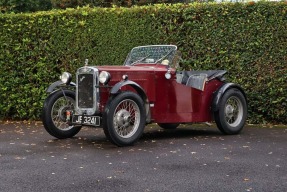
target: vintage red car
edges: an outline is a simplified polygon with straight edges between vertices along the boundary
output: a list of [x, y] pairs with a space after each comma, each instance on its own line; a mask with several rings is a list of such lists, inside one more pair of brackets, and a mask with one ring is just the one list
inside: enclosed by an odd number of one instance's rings
[[59, 139], [70, 138], [77, 134], [83, 125], [94, 127], [102, 127], [107, 138], [116, 145], [125, 146], [134, 144], [141, 136], [146, 125], [150, 123], [156, 123], [164, 129], [175, 129], [179, 124], [215, 121], [219, 130], [225, 134], [238, 134], [244, 126], [247, 116], [247, 107], [246, 96], [242, 88], [237, 84], [225, 82], [224, 76], [227, 72], [223, 70], [193, 71], [178, 71], [181, 58], [180, 53], [175, 45], [151, 45], [132, 48], [123, 66], [90, 66], [86, 60], [85, 65], [77, 70], [75, 84], [70, 73], [64, 72], [61, 76], [61, 80], [51, 84], [47, 90], [49, 94], [44, 103], [42, 118], [44, 126], [49, 134]]

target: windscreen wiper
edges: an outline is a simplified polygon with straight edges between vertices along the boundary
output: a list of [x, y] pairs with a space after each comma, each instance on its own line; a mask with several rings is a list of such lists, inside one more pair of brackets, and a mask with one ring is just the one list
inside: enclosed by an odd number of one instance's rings
[[176, 50], [172, 50], [170, 51], [165, 55], [156, 61], [155, 63], [157, 63], [162, 60], [166, 58], [168, 56], [174, 51]]
[[142, 58], [130, 64], [130, 65], [134, 65], [134, 64], [142, 61], [149, 57], [150, 55], [147, 56]]

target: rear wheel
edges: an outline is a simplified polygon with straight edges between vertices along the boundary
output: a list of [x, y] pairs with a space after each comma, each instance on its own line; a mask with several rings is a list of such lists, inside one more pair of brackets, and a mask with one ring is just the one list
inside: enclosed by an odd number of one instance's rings
[[81, 130], [81, 126], [74, 126], [68, 125], [66, 118], [66, 112], [67, 110], [72, 111], [74, 111], [75, 101], [75, 93], [69, 90], [59, 90], [49, 95], [45, 101], [42, 113], [42, 119], [44, 127], [49, 134], [57, 138], [62, 139], [73, 137], [75, 135]]
[[108, 139], [113, 143], [119, 146], [126, 146], [134, 144], [138, 140], [142, 134], [145, 126], [146, 116], [145, 112], [144, 103], [140, 96], [132, 92], [123, 92], [111, 99], [107, 105], [103, 117], [103, 124], [104, 132]]
[[181, 124], [177, 123], [157, 123], [161, 128], [166, 129], [175, 129]]
[[220, 101], [219, 106], [219, 110], [214, 113], [215, 121], [219, 129], [219, 130], [225, 134], [236, 134], [240, 132], [243, 128], [247, 117], [247, 105], [246, 100], [244, 96], [241, 91], [235, 88], [233, 88], [226, 91]]

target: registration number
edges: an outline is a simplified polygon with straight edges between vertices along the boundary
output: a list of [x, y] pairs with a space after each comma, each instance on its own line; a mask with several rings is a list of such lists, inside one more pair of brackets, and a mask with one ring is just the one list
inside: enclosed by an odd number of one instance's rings
[[72, 122], [75, 124], [80, 124], [89, 125], [96, 126], [100, 126], [100, 117], [98, 116], [92, 116], [78, 115], [74, 115], [72, 119]]

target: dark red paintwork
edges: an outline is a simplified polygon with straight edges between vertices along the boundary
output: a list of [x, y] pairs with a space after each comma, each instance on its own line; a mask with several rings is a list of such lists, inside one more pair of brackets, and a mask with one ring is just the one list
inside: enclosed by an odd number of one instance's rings
[[[152, 122], [161, 123], [180, 123], [213, 121], [212, 116], [211, 105], [213, 97], [213, 93], [224, 83], [216, 79], [206, 82], [204, 91], [198, 90], [179, 83], [176, 80], [176, 73], [174, 69], [171, 69], [171, 79], [166, 79], [165, 76], [167, 69], [165, 65], [155, 64], [138, 64], [134, 66], [97, 66], [99, 72], [104, 71], [108, 71], [111, 75], [111, 80], [107, 86], [100, 86], [100, 108], [102, 112], [109, 97], [111, 88], [117, 83], [122, 80], [122, 75], [128, 75], [128, 79], [135, 82], [141, 86], [146, 93], [150, 107], [151, 117]], [[121, 88], [121, 90], [134, 90], [128, 85]]]

